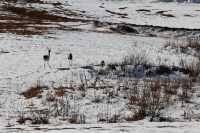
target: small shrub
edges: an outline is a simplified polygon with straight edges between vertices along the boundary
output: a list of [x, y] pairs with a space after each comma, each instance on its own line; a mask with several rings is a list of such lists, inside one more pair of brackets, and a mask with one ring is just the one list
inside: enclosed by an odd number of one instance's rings
[[140, 101], [139, 97], [135, 96], [130, 96], [129, 99], [129, 105], [134, 105], [138, 103]]
[[108, 123], [115, 123], [119, 122], [119, 119], [120, 115], [116, 114], [114, 114], [108, 121]]
[[113, 64], [111, 63], [107, 65], [107, 70], [110, 71], [115, 71], [117, 66], [118, 66], [118, 64], [114, 64], [113, 62]]
[[180, 84], [179, 80], [173, 80], [175, 81], [171, 80], [167, 80], [163, 82], [163, 98], [166, 103], [167, 104], [171, 103], [177, 98], [180, 85]]
[[180, 65], [183, 69], [183, 73], [185, 74], [189, 74], [190, 77], [197, 77], [199, 75], [200, 69], [200, 60], [198, 59], [193, 59], [192, 62], [188, 62], [186, 59], [182, 59], [181, 57], [180, 61], [179, 65], [180, 63]]
[[153, 122], [175, 122], [175, 119], [174, 119], [170, 117], [164, 117], [158, 116], [154, 118], [151, 118], [150, 121]]
[[174, 41], [167, 41], [165, 45], [165, 48], [169, 47], [169, 46], [173, 48], [181, 48], [179, 49], [183, 52], [187, 52], [185, 51], [189, 48], [194, 49], [198, 51], [200, 50], [200, 38], [198, 37], [194, 38], [190, 38]]
[[181, 99], [185, 101], [186, 101], [192, 97], [192, 81], [189, 79], [183, 79], [181, 83], [182, 90]]
[[172, 72], [171, 68], [165, 65], [160, 65], [160, 66], [156, 68], [156, 74], [161, 75], [166, 74], [168, 74], [172, 73]]
[[106, 113], [98, 113], [97, 116], [97, 121], [100, 122], [107, 122], [107, 120], [108, 118]]
[[31, 110], [31, 114], [32, 124], [49, 124], [49, 111], [47, 110], [33, 110], [32, 112]]
[[48, 110], [34, 110], [30, 109], [32, 110], [26, 112], [26, 116], [20, 116], [18, 120], [16, 121], [20, 124], [24, 124], [27, 122], [25, 121], [30, 121], [32, 125], [33, 124], [49, 124], [49, 114]]
[[103, 98], [102, 98], [99, 96], [95, 96], [95, 98], [91, 101], [94, 103], [102, 103], [103, 102]]
[[136, 66], [141, 65], [145, 66], [144, 65], [148, 66], [148, 61], [146, 51], [142, 51], [139, 53], [135, 53], [131, 55], [127, 56], [123, 59], [122, 64], [127, 65], [131, 65]]
[[37, 118], [36, 118], [32, 120], [32, 124], [49, 124], [49, 120], [45, 117], [39, 117]]
[[69, 123], [74, 124], [84, 124], [86, 122], [85, 115], [83, 114], [72, 114], [68, 120]]
[[21, 117], [16, 121], [20, 124], [25, 124], [27, 120], [28, 121], [32, 121], [32, 118], [28, 117], [24, 118], [25, 117]]
[[51, 102], [55, 102], [56, 100], [56, 96], [50, 92], [48, 92], [46, 96], [46, 101]]
[[65, 93], [65, 87], [58, 87], [60, 88], [55, 88], [55, 95], [58, 97], [63, 97]]
[[136, 121], [143, 120], [145, 118], [144, 115], [142, 115], [138, 113], [138, 114], [133, 115], [125, 118], [126, 121]]
[[138, 120], [142, 119], [147, 116], [155, 117], [156, 116], [160, 114], [160, 112], [161, 108], [165, 102], [165, 100], [162, 96], [162, 85], [160, 80], [150, 80], [146, 81], [143, 81], [143, 83], [142, 87], [140, 86], [135, 86], [139, 92], [135, 95], [131, 96], [129, 99], [129, 105], [134, 107], [132, 110], [134, 115], [133, 115], [131, 119], [134, 120]]

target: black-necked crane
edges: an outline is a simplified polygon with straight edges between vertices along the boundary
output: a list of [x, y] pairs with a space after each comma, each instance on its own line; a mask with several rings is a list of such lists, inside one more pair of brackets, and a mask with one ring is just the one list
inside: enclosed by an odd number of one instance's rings
[[71, 54], [70, 52], [68, 56], [69, 66], [72, 66], [72, 62], [73, 58], [72, 52]]
[[44, 63], [44, 69], [46, 65], [47, 63], [50, 68], [51, 68], [49, 64], [49, 62], [51, 54], [51, 49], [48, 50], [48, 55], [44, 55], [43, 57]]
[[100, 63], [100, 66], [103, 68], [105, 65], [105, 61], [103, 59]]

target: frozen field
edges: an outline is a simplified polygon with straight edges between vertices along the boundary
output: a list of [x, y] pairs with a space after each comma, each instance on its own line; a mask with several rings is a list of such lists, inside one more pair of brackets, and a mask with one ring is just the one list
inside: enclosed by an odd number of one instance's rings
[[[86, 14], [92, 17], [98, 18], [101, 21], [108, 21], [117, 23], [121, 23], [122, 22], [135, 24], [142, 25], [167, 26], [166, 27], [186, 28], [190, 28], [199, 29], [200, 25], [199, 5], [198, 4], [190, 3], [181, 3], [171, 2], [173, 3], [158, 2], [151, 0], [144, 0], [140, 1], [128, 0], [124, 1], [116, 0], [101, 1], [97, 0], [88, 0], [84, 1], [80, 0], [69, 0], [67, 4], [71, 5], [69, 8], [77, 10], [85, 11]], [[113, 12], [108, 12], [111, 11]]]
[[[28, 100], [22, 97], [21, 92], [34, 85], [39, 81], [44, 85], [53, 86], [53, 84], [60, 85], [65, 84], [66, 80], [71, 80], [71, 73], [75, 73], [74, 79], [77, 85], [80, 79], [76, 79], [77, 75], [86, 71], [80, 68], [89, 65], [93, 66], [98, 65], [103, 59], [107, 64], [120, 62], [124, 57], [133, 53], [147, 53], [147, 59], [156, 65], [162, 64], [172, 66], [179, 66], [180, 57], [193, 60], [193, 56], [186, 53], [182, 53], [176, 49], [164, 48], [168, 40], [187, 38], [188, 34], [195, 37], [200, 34], [200, 4], [184, 2], [179, 3], [175, 2], [162, 2], [150, 0], [69, 0], [43, 0], [46, 4], [35, 3], [23, 5], [19, 2], [16, 7], [26, 7], [31, 9], [46, 10], [52, 15], [58, 15], [62, 21], [55, 21], [54, 18], [49, 19], [44, 12], [43, 15], [48, 18], [38, 22], [37, 14], [32, 20], [26, 20], [30, 17], [24, 17], [20, 11], [16, 13], [12, 9], [7, 12], [1, 9], [0, 23], [2, 24], [0, 36], [0, 118], [0, 133], [12, 132], [27, 133], [40, 133], [44, 132], [55, 133], [84, 133], [110, 133], [114, 132], [141, 133], [198, 133], [200, 129], [199, 122], [195, 120], [187, 121], [181, 120], [183, 111], [179, 104], [173, 106], [166, 109], [180, 121], [178, 122], [149, 122], [147, 118], [143, 120], [129, 123], [126, 122], [109, 124], [96, 122], [96, 116], [101, 110], [103, 103], [99, 105], [91, 102], [93, 91], [89, 89], [86, 99], [81, 99], [80, 104], [83, 108], [84, 112], [88, 118], [86, 124], [67, 124], [59, 119], [52, 120], [52, 124], [42, 125], [33, 125], [29, 123], [24, 125], [19, 125], [16, 121], [19, 111], [24, 109], [24, 103], [33, 103], [37, 105], [41, 104], [38, 99]], [[123, 107], [128, 103], [119, 98], [114, 98], [114, 106], [110, 107], [115, 111], [121, 110], [124, 115], [129, 111]], [[129, 33], [113, 30], [119, 25], [131, 26], [137, 30], [139, 34]], [[188, 103], [194, 110], [194, 114], [199, 117], [199, 91], [192, 100], [194, 103]], [[44, 67], [43, 55], [47, 55], [48, 49], [51, 49], [50, 67]], [[73, 66], [71, 71], [58, 69], [61, 68], [69, 68], [67, 56], [70, 52], [73, 53]], [[14, 28], [7, 28], [6, 22], [11, 26], [19, 24], [19, 29], [14, 26]], [[26, 31], [32, 31], [33, 35], [26, 35]], [[12, 15], [5, 19], [5, 14]], [[25, 24], [25, 26], [20, 26], [20, 24]], [[38, 35], [34, 33], [43, 33]]]
[[[125, 133], [123, 132], [129, 133], [133, 133], [131, 132], [138, 133], [148, 133], [146, 132], [152, 133], [150, 132], [157, 133], [198, 133], [200, 128], [199, 127], [199, 123], [158, 123], [140, 122], [136, 122], [134, 123], [130, 123], [110, 124], [103, 124], [75, 125], [66, 125], [60, 126], [54, 125], [37, 127], [27, 127], [23, 126], [13, 127], [13, 129], [9, 129], [9, 133], [10, 132], [30, 133], [34, 132], [35, 133], [41, 133], [45, 132], [52, 133], [58, 133], [56, 132], [63, 133], [95, 133], [93, 132], [102, 133], [115, 133], [113, 132], [121, 133]], [[6, 132], [8, 131], [6, 128], [2, 130], [2, 133]]]

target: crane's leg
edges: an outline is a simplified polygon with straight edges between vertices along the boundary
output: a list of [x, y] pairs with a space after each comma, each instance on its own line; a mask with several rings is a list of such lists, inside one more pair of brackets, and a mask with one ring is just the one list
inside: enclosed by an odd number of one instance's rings
[[49, 60], [47, 63], [50, 69], [51, 69], [51, 67], [49, 63]]
[[69, 60], [69, 67], [72, 67], [72, 60]]
[[70, 60], [68, 60], [69, 62], [69, 68], [71, 65], [70, 64]]
[[46, 62], [44, 60], [44, 70], [45, 68], [45, 64]]

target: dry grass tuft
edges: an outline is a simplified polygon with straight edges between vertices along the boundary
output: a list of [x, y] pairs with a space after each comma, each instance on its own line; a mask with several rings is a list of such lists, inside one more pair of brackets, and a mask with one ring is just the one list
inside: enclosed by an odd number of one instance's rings
[[65, 93], [65, 89], [67, 88], [63, 87], [58, 87], [60, 88], [55, 88], [55, 95], [58, 97], [63, 97]]
[[169, 46], [173, 48], [180, 48], [181, 51], [187, 50], [189, 48], [197, 50], [200, 50], [200, 38], [198, 37], [194, 38], [190, 38], [184, 39], [180, 41], [168, 41], [165, 45], [165, 47], [169, 47]]

